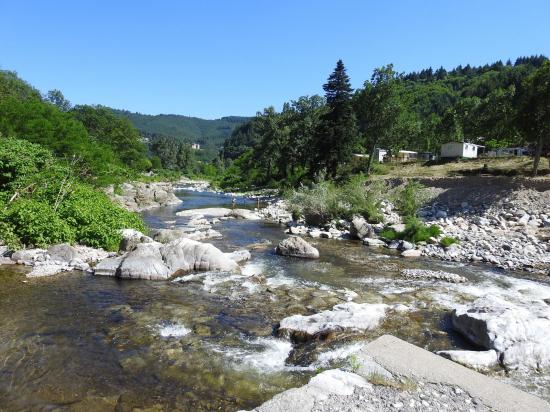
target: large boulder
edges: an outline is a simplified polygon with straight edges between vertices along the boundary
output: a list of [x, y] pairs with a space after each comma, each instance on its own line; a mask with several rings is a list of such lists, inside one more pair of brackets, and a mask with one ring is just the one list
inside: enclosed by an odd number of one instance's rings
[[97, 264], [94, 269], [94, 275], [105, 276], [113, 276], [113, 277], [118, 275], [118, 270], [121, 264], [125, 257], [126, 256], [118, 256], [104, 259]]
[[11, 259], [15, 262], [22, 264], [31, 265], [35, 262], [45, 261], [48, 257], [47, 255], [47, 251], [43, 249], [23, 249], [14, 252], [11, 256]]
[[306, 341], [312, 339], [326, 337], [335, 333], [346, 331], [362, 332], [376, 328], [385, 317], [390, 306], [385, 304], [372, 304], [366, 303], [360, 304], [353, 302], [349, 302], [336, 305], [331, 310], [327, 310], [310, 316], [294, 315], [281, 320], [278, 331], [279, 335], [291, 338], [298, 341]]
[[130, 252], [126, 256], [123, 260], [118, 270], [118, 276], [121, 278], [155, 280], [165, 280], [169, 278], [172, 273], [170, 269], [165, 263], [160, 252], [161, 244], [157, 242], [152, 242], [148, 243], [143, 243], [139, 244]]
[[472, 303], [456, 309], [452, 312], [452, 327], [474, 343], [486, 349], [493, 349], [498, 353], [502, 363], [507, 369], [531, 369], [546, 370], [550, 369], [550, 310], [550, 306], [543, 301], [533, 301], [522, 304], [509, 302], [494, 296], [485, 296], [476, 300]]
[[304, 258], [312, 258], [314, 259], [319, 258], [319, 251], [302, 238], [297, 236], [290, 236], [280, 242], [276, 248], [276, 253], [283, 256], [288, 256]]
[[234, 270], [238, 267], [236, 262], [227, 255], [214, 246], [210, 244], [198, 242], [190, 239], [182, 238], [165, 245], [159, 250], [167, 266], [175, 273], [186, 272], [192, 270], [204, 270], [209, 271], [213, 270], [222, 271], [230, 271]]
[[48, 248], [48, 254], [50, 255], [50, 259], [55, 261], [62, 262], [69, 262], [75, 259], [80, 259], [80, 254], [78, 250], [74, 247], [68, 244], [59, 244], [57, 245], [53, 245]]
[[354, 216], [351, 222], [349, 232], [350, 230], [350, 237], [354, 239], [373, 238], [375, 234], [373, 228], [363, 217], [359, 216]]
[[228, 215], [228, 216], [247, 220], [259, 220], [260, 216], [254, 211], [246, 209], [233, 209]]
[[134, 229], [124, 229], [121, 231], [122, 237], [119, 247], [119, 251], [124, 252], [133, 250], [138, 244], [145, 243], [154, 242], [151, 238], [138, 231]]

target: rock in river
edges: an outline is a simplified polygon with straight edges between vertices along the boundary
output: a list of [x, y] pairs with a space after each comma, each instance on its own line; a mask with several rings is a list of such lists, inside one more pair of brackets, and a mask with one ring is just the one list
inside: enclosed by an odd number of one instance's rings
[[279, 335], [285, 336], [300, 341], [304, 341], [320, 337], [324, 337], [336, 332], [340, 332], [347, 330], [361, 332], [376, 328], [385, 317], [388, 310], [391, 306], [384, 304], [372, 304], [366, 303], [360, 304], [353, 302], [349, 302], [336, 305], [331, 310], [327, 310], [310, 316], [294, 315], [281, 320], [279, 328]]
[[477, 299], [472, 303], [454, 310], [452, 314], [452, 324], [455, 330], [461, 333], [474, 343], [486, 349], [493, 349], [498, 353], [502, 363], [507, 369], [531, 369], [546, 370], [550, 369], [550, 306], [543, 301], [531, 301], [524, 304], [509, 302], [495, 296], [488, 296]]
[[300, 237], [296, 236], [290, 236], [279, 243], [276, 249], [276, 253], [283, 256], [288, 256], [304, 258], [312, 258], [314, 259], [319, 258], [319, 251], [314, 247], [306, 241]]
[[438, 351], [437, 354], [453, 361], [467, 367], [478, 370], [485, 370], [490, 369], [498, 365], [498, 356], [496, 350], [480, 351], [458, 350], [444, 350], [442, 351]]
[[190, 239], [182, 238], [171, 242], [163, 246], [160, 251], [165, 262], [172, 272], [184, 272], [192, 270], [199, 270], [232, 271], [238, 267], [237, 263], [229, 256], [211, 244], [198, 242]]

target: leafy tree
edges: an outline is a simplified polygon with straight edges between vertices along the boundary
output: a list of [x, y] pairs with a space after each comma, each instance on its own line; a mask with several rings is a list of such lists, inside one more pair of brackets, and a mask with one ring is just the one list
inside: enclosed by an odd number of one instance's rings
[[45, 97], [45, 100], [50, 103], [56, 106], [60, 111], [66, 112], [70, 110], [72, 106], [70, 102], [65, 98], [61, 91], [57, 90], [58, 89], [54, 89], [49, 91]]
[[356, 121], [352, 103], [352, 88], [342, 60], [338, 60], [336, 67], [323, 87], [328, 108], [326, 113], [321, 116], [319, 125], [315, 134], [314, 146], [316, 155], [312, 167], [312, 172], [318, 172], [324, 168], [330, 177], [335, 178], [340, 165], [348, 161], [351, 157], [352, 151], [357, 139]]
[[375, 69], [370, 82], [366, 82], [363, 90], [359, 91], [356, 97], [355, 105], [360, 127], [370, 143], [370, 153], [366, 173], [369, 174], [375, 150], [380, 141], [388, 141], [391, 137], [391, 132], [397, 123], [402, 110], [401, 102], [399, 100], [399, 89], [401, 85], [397, 74], [393, 69], [393, 64], [377, 69]]
[[544, 146], [550, 145], [550, 61], [546, 61], [523, 82], [520, 100], [519, 121], [520, 126], [528, 140], [535, 144], [535, 155], [533, 167], [533, 176], [537, 175], [541, 156]]

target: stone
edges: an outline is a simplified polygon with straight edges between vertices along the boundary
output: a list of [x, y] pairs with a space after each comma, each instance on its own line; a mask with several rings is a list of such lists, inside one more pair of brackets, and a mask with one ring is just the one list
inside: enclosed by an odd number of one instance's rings
[[405, 278], [410, 279], [415, 279], [442, 280], [447, 282], [456, 283], [463, 283], [468, 281], [468, 279], [462, 276], [455, 274], [447, 272], [441, 271], [436, 271], [421, 269], [404, 269], [400, 271], [400, 275]]
[[419, 257], [422, 255], [422, 251], [418, 249], [409, 249], [411, 250], [406, 250], [401, 253], [401, 256], [406, 258]]
[[227, 217], [231, 213], [231, 209], [227, 208], [204, 208], [202, 209], [189, 209], [181, 211], [176, 213], [177, 216], [187, 217], [191, 217], [197, 215], [201, 215], [207, 217], [216, 217], [218, 218], [223, 217]]
[[276, 248], [276, 253], [283, 256], [287, 256], [303, 258], [310, 258], [315, 259], [319, 258], [319, 251], [314, 247], [302, 238], [297, 236], [291, 236], [279, 242]]
[[399, 250], [404, 251], [414, 249], [415, 245], [410, 242], [404, 240], [400, 242], [399, 246]]
[[233, 217], [240, 219], [251, 220], [259, 220], [260, 216], [255, 212], [251, 210], [245, 209], [233, 209], [228, 215], [228, 216]]
[[250, 260], [251, 256], [250, 252], [248, 250], [242, 249], [243, 250], [238, 250], [230, 253], [226, 253], [226, 256], [230, 258], [232, 260], [238, 263]]
[[227, 255], [211, 244], [203, 243], [189, 239], [181, 238], [164, 245], [160, 250], [163, 260], [173, 273], [177, 273], [186, 272], [192, 270], [232, 271], [238, 268], [237, 263]]
[[94, 269], [94, 275], [103, 276], [117, 276], [118, 272], [118, 268], [119, 268], [125, 256], [119, 256], [117, 257], [113, 257], [104, 259], [97, 264]]
[[370, 247], [377, 247], [386, 246], [386, 244], [383, 240], [374, 238], [364, 238], [363, 240], [363, 244]]
[[298, 315], [294, 315], [281, 320], [278, 330], [279, 335], [289, 337], [298, 341], [305, 341], [316, 338], [323, 337], [336, 332], [341, 332], [345, 330], [359, 332], [375, 329], [385, 317], [390, 306], [385, 304], [372, 304], [366, 303], [360, 304], [353, 302], [348, 302], [336, 305], [331, 310], [327, 310], [310, 316]]
[[443, 219], [447, 218], [448, 215], [446, 211], [442, 210], [438, 210], [435, 215], [435, 218], [438, 219]]
[[154, 229], [150, 231], [153, 240], [162, 243], [168, 243], [172, 241], [188, 235], [187, 233], [181, 230], [177, 229]]
[[133, 279], [158, 280], [165, 280], [169, 278], [172, 273], [170, 269], [164, 262], [160, 251], [162, 244], [158, 242], [151, 242], [149, 243], [143, 243], [139, 244], [125, 256], [118, 270], [118, 277], [122, 278]]
[[462, 334], [475, 344], [487, 349], [494, 349], [498, 354], [504, 367], [510, 369], [529, 369], [546, 370], [550, 369], [550, 348], [548, 344], [550, 340], [550, 307], [542, 301], [533, 301], [523, 304], [509, 302], [495, 296], [485, 296], [476, 300], [470, 304], [461, 306], [453, 311], [451, 316], [453, 328]]
[[29, 263], [37, 261], [42, 261], [46, 260], [47, 251], [43, 249], [23, 249], [14, 252], [11, 257], [12, 260], [19, 263]]
[[121, 231], [122, 237], [119, 247], [119, 251], [123, 252], [133, 250], [138, 244], [142, 243], [146, 243], [153, 242], [151, 238], [138, 231], [134, 229], [124, 229]]
[[48, 247], [48, 254], [50, 255], [50, 259], [55, 261], [62, 262], [68, 262], [75, 259], [80, 257], [77, 249], [72, 246], [68, 244], [60, 244], [56, 245]]
[[498, 366], [498, 353], [494, 350], [480, 351], [458, 350], [445, 350], [436, 352], [439, 355], [465, 366], [477, 370], [487, 370]]
[[67, 263], [40, 262], [44, 264], [38, 264], [34, 266], [31, 272], [26, 274], [26, 277], [29, 278], [43, 277], [52, 276], [62, 272], [68, 271], [72, 269]]
[[366, 237], [371, 239], [374, 235], [374, 231], [373, 228], [363, 217], [359, 216], [354, 216], [351, 222], [349, 231], [351, 239], [362, 239]]
[[281, 412], [285, 411], [300, 412], [311, 412], [316, 405], [326, 400], [331, 396], [347, 396], [352, 395], [357, 388], [371, 389], [372, 385], [366, 381], [366, 379], [354, 373], [335, 369], [322, 372], [311, 379], [308, 384], [298, 388], [290, 389], [274, 396], [273, 398], [253, 410], [256, 412]]

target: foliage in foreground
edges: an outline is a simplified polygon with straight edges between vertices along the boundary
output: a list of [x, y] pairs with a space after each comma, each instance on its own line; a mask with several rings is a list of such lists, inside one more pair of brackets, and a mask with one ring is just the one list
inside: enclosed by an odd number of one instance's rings
[[291, 206], [292, 212], [295, 217], [304, 217], [307, 224], [317, 226], [324, 224], [333, 219], [344, 218], [348, 219], [355, 215], [360, 215], [366, 218], [370, 223], [377, 223], [382, 221], [383, 217], [380, 211], [380, 204], [384, 187], [383, 183], [377, 182], [366, 185], [366, 178], [362, 176], [356, 176], [343, 184], [339, 185], [325, 180], [308, 188], [302, 188], [288, 192], [285, 197]]
[[132, 228], [143, 231], [146, 227], [138, 215], [127, 211], [116, 205], [102, 192], [81, 181], [69, 164], [55, 158], [51, 152], [36, 144], [20, 139], [0, 137], [0, 239], [10, 247], [30, 246], [43, 247], [51, 244], [65, 242], [72, 243], [76, 242], [94, 247], [100, 247], [110, 250], [116, 250], [121, 238], [119, 229]]
[[379, 235], [381, 237], [388, 240], [405, 240], [413, 243], [424, 242], [432, 238], [440, 236], [442, 232], [440, 227], [436, 225], [427, 225], [419, 219], [411, 217], [405, 220], [405, 229], [399, 232], [392, 228], [388, 227], [381, 231]]

